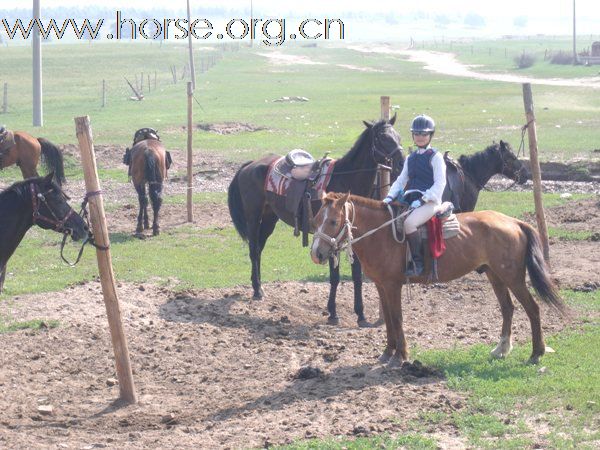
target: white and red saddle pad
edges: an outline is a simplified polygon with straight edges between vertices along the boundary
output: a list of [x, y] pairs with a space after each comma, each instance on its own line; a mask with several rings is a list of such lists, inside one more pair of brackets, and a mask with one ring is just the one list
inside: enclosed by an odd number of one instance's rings
[[[291, 173], [291, 166], [286, 162], [285, 157], [280, 157], [271, 163], [265, 181], [265, 191], [271, 192], [281, 196], [285, 196], [290, 185], [293, 179]], [[316, 191], [316, 199], [320, 199], [325, 192], [332, 175], [333, 169], [336, 161], [332, 159], [328, 159], [321, 165], [321, 171], [316, 180], [312, 190]]]

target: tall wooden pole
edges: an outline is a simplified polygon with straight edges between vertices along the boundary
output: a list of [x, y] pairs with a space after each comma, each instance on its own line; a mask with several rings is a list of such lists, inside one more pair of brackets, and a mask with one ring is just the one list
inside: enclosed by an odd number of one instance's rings
[[110, 250], [110, 242], [106, 222], [102, 196], [98, 177], [89, 116], [75, 118], [76, 132], [79, 144], [87, 194], [93, 234], [95, 242], [98, 246], [96, 252], [103, 294], [115, 358], [116, 368], [120, 391], [120, 398], [129, 403], [133, 403], [137, 401], [126, 338], [123, 327], [114, 274], [112, 266]]
[[192, 151], [193, 103], [193, 82], [187, 82], [187, 94], [188, 98], [187, 111], [188, 120], [187, 125], [187, 129], [188, 133], [187, 138], [187, 218], [188, 222], [193, 222], [193, 203], [192, 199], [193, 189], [193, 175], [192, 170], [193, 168]]
[[573, 0], [573, 65], [576, 65], [578, 61], [577, 55], [576, 44], [576, 0]]
[[390, 118], [390, 97], [388, 96], [381, 96], [380, 98], [381, 112], [381, 118], [387, 120], [391, 119]]
[[[190, 32], [188, 35], [189, 59], [189, 64], [191, 76], [191, 79], [193, 91], [195, 91], [196, 87], [196, 82], [195, 69], [193, 52], [192, 35]], [[191, 17], [190, 2], [191, 1], [187, 0], [187, 14], [188, 24], [191, 24]]]
[[[34, 25], [33, 44], [33, 68], [32, 86], [33, 98], [33, 126], [43, 126], [43, 101], [42, 97], [43, 93], [42, 88], [42, 59], [41, 36], [39, 28]], [[41, 15], [40, 0], [33, 0], [33, 19], [41, 20]]]
[[537, 136], [532, 92], [530, 83], [523, 83], [523, 98], [527, 124], [530, 158], [530, 162], [534, 187], [534, 197], [537, 223], [543, 247], [544, 258], [547, 262], [549, 259], [549, 249], [548, 234], [543, 206], [542, 196], [541, 173], [538, 156]]

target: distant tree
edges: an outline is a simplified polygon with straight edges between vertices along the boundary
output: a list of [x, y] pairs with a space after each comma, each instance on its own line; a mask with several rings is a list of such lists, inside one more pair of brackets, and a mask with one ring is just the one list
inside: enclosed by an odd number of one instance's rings
[[469, 13], [465, 16], [464, 23], [464, 24], [468, 26], [468, 27], [479, 28], [484, 27], [486, 24], [485, 19], [481, 16], [475, 13]]
[[523, 28], [527, 26], [528, 22], [528, 18], [525, 16], [517, 16], [519, 17], [515, 17], [513, 21], [513, 25], [519, 28]]
[[444, 15], [436, 15], [435, 18], [435, 22], [437, 25], [441, 25], [444, 26], [448, 25], [453, 22], [452, 21], [448, 16]]

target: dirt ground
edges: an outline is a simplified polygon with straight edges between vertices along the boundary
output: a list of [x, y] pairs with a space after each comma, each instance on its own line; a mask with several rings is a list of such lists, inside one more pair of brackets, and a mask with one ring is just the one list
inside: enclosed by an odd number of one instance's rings
[[[340, 326], [325, 325], [328, 284], [292, 282], [266, 284], [264, 301], [252, 301], [250, 286], [177, 292], [177, 279], [159, 283], [154, 279], [142, 284], [119, 283], [118, 291], [140, 403], [132, 406], [120, 405], [110, 338], [99, 282], [76, 285], [61, 292], [16, 296], [0, 303], [0, 315], [20, 321], [30, 319], [59, 320], [59, 327], [0, 334], [0, 448], [142, 448], [252, 448], [287, 443], [297, 439], [332, 436], [356, 437], [386, 432], [411, 432], [410, 422], [425, 412], [461, 410], [467, 404], [462, 395], [449, 389], [442, 375], [416, 364], [400, 370], [387, 369], [376, 361], [385, 344], [385, 328], [357, 328], [352, 307], [352, 285], [342, 282], [338, 297]], [[404, 295], [405, 330], [410, 347], [446, 349], [484, 343], [492, 349], [499, 337], [501, 321], [499, 308], [485, 275], [472, 274], [454, 283], [412, 287], [410, 296]], [[600, 288], [600, 241], [551, 241], [553, 276], [561, 287], [587, 290]], [[566, 229], [600, 231], [600, 213], [598, 199], [570, 203], [565, 207], [547, 209], [548, 224]], [[104, 189], [116, 206], [109, 214], [112, 231], [133, 231], [137, 205], [132, 186], [113, 187], [114, 183]], [[198, 227], [212, 227], [230, 223], [225, 205], [207, 203], [197, 209]], [[462, 448], [467, 445], [450, 425], [425, 426], [443, 448]], [[578, 319], [562, 317], [543, 306], [543, 330], [547, 334], [578, 325]], [[530, 328], [524, 311], [517, 305], [514, 326], [515, 344], [529, 346]], [[199, 179], [194, 182], [222, 193], [234, 169], [224, 164], [217, 180]], [[185, 218], [182, 208], [165, 205], [162, 228], [178, 226]], [[370, 320], [376, 319], [378, 299], [374, 285], [365, 283], [365, 309]], [[172, 181], [166, 190], [185, 188], [184, 181]], [[205, 167], [218, 164], [216, 159], [204, 162]]]

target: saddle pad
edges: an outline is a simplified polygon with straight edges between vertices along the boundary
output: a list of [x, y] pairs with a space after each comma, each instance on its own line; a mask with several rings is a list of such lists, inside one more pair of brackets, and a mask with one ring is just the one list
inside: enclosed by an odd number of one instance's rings
[[[293, 179], [291, 172], [292, 169], [285, 159], [285, 157], [280, 157], [271, 163], [265, 181], [265, 191], [271, 192], [284, 197]], [[333, 171], [335, 160], [325, 160], [322, 165], [320, 173], [313, 182], [312, 190], [316, 191], [318, 200], [325, 192]]]
[[[451, 214], [447, 219], [443, 221], [442, 226], [442, 233], [444, 240], [454, 237], [459, 234], [460, 230], [460, 225], [457, 218], [456, 214]], [[428, 234], [426, 225], [421, 225], [419, 229], [422, 239], [427, 239]]]
[[15, 145], [14, 135], [12, 131], [7, 130], [1, 135], [0, 136], [0, 152], [3, 152], [10, 149], [11, 148]]

